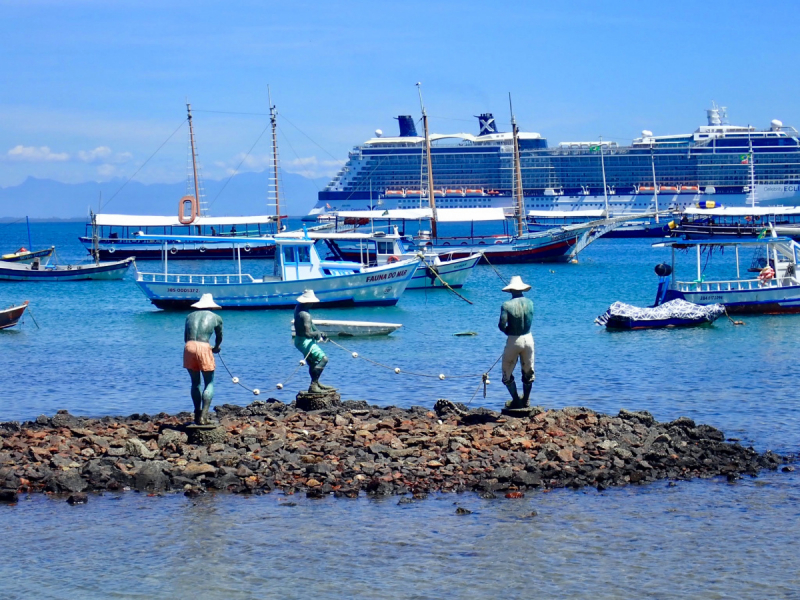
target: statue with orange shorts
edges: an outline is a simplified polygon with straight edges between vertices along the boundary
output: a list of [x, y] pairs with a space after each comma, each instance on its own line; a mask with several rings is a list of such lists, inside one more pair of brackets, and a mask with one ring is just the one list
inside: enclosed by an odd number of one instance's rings
[[[213, 397], [214, 387], [215, 360], [213, 354], [219, 353], [223, 335], [223, 325], [222, 318], [210, 310], [222, 308], [215, 303], [211, 294], [203, 294], [200, 300], [191, 306], [198, 309], [188, 315], [185, 322], [183, 363], [191, 378], [191, 395], [194, 406], [194, 424], [199, 425], [209, 425], [208, 414]], [[213, 349], [209, 342], [212, 332], [215, 336], [215, 344]]]

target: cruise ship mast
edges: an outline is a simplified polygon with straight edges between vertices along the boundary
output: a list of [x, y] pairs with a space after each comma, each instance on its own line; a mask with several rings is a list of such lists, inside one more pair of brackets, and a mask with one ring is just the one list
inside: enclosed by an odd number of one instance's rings
[[434, 190], [430, 141], [427, 117], [421, 93], [421, 83], [417, 81], [416, 85], [418, 89], [424, 128], [428, 181], [428, 187], [429, 205], [432, 211], [431, 228], [431, 235], [435, 240], [437, 237], [437, 214], [434, 195]]
[[513, 147], [514, 170], [513, 177], [514, 184], [513, 186], [516, 199], [516, 203], [517, 231], [519, 237], [525, 234], [524, 216], [524, 201], [519, 150], [518, 129], [512, 107], [511, 95], [509, 92], [509, 105], [511, 116]]
[[281, 233], [281, 217], [279, 197], [279, 185], [278, 162], [277, 137], [276, 131], [277, 125], [277, 113], [276, 106], [272, 104], [270, 88], [268, 84], [268, 97], [272, 135], [273, 165], [273, 170], [275, 190], [276, 224], [276, 232]]

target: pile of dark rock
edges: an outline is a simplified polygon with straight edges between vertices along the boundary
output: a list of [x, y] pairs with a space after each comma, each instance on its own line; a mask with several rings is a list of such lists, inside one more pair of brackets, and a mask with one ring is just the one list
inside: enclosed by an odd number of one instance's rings
[[584, 407], [537, 411], [529, 418], [514, 419], [486, 409], [468, 410], [465, 406], [447, 402], [437, 402], [436, 412], [425, 408], [378, 407], [350, 400], [331, 410], [304, 412], [278, 401], [258, 402], [245, 407], [225, 405], [216, 408], [221, 440], [207, 445], [190, 443], [189, 413], [93, 418], [76, 417], [63, 410], [51, 418], [43, 415], [32, 422], [0, 423], [0, 501], [15, 501], [17, 493], [40, 492], [71, 494], [73, 502], [85, 501], [85, 492], [133, 489], [155, 493], [180, 490], [190, 495], [216, 490], [238, 493], [303, 492], [314, 498], [330, 494], [354, 497], [362, 493], [382, 495], [450, 491], [500, 492], [515, 498], [527, 489], [593, 486], [599, 489], [666, 479], [724, 476], [731, 480], [778, 467], [790, 459], [727, 441], [721, 431], [685, 418], [659, 424], [649, 413], [621, 411], [617, 416], [602, 415]]

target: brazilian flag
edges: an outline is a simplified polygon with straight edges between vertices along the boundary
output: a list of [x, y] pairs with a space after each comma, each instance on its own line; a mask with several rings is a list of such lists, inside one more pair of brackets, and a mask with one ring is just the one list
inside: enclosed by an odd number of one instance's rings
[[600, 145], [593, 145], [589, 147], [590, 152], [599, 152], [600, 150]]
[[749, 153], [748, 154], [740, 155], [740, 163], [743, 164], [749, 164], [751, 156]]
[[758, 239], [762, 239], [767, 236], [768, 231], [767, 227], [766, 229], [765, 227], [760, 233], [757, 238]]

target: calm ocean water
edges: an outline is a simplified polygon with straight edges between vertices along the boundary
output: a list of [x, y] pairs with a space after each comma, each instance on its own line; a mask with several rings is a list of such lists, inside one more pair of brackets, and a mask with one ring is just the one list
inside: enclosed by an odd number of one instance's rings
[[[24, 598], [195, 597], [202, 598], [294, 597], [423, 598], [465, 597], [726, 598], [800, 597], [795, 545], [800, 533], [800, 477], [795, 473], [770, 473], [733, 484], [718, 480], [595, 491], [532, 493], [520, 502], [445, 495], [399, 507], [396, 499], [310, 500], [277, 496], [245, 498], [222, 495], [191, 501], [179, 495], [153, 499], [132, 493], [94, 497], [86, 507], [70, 507], [62, 501], [36, 497], [0, 509], [0, 533], [18, 542], [0, 566], [0, 596]], [[505, 278], [517, 273], [534, 286], [536, 358], [535, 403], [550, 407], [583, 405], [601, 412], [648, 409], [660, 421], [687, 415], [761, 450], [800, 453], [797, 357], [800, 353], [800, 316], [744, 317], [747, 325], [735, 327], [725, 320], [697, 329], [608, 333], [591, 322], [616, 299], [645, 306], [653, 301], [657, 280], [652, 267], [670, 256], [643, 240], [600, 240], [581, 255], [580, 264], [499, 266]], [[29, 316], [21, 328], [0, 333], [3, 366], [0, 420], [24, 420], [64, 408], [81, 415], [175, 412], [190, 408], [188, 378], [181, 364], [184, 313], [159, 312], [144, 298], [130, 275], [122, 282], [0, 283], [0, 306], [28, 299], [40, 330]], [[491, 267], [479, 266], [462, 292], [473, 306], [444, 291], [408, 291], [393, 308], [318, 310], [318, 317], [398, 322], [405, 326], [390, 337], [345, 341], [348, 350], [393, 367], [414, 372], [477, 377], [445, 380], [396, 375], [327, 344], [330, 363], [322, 380], [341, 388], [342, 396], [382, 405], [431, 406], [440, 397], [467, 403], [502, 349], [505, 337], [496, 329], [503, 284]], [[286, 402], [308, 381], [303, 369], [279, 392], [274, 386], [292, 374], [300, 357], [290, 341], [291, 311], [222, 312], [225, 328], [223, 359], [245, 384]], [[62, 261], [80, 261], [86, 254], [77, 241], [83, 224], [32, 224], [35, 247], [55, 244]], [[247, 404], [256, 398], [235, 385], [220, 368], [215, 403]], [[499, 408], [507, 397], [496, 366], [486, 399], [478, 392], [471, 404]], [[0, 251], [27, 245], [25, 225], [0, 225]], [[169, 269], [233, 273], [233, 263], [175, 263]], [[732, 254], [711, 256], [705, 273], [733, 272]], [[271, 261], [246, 261], [243, 269], [257, 275], [271, 268]], [[693, 256], [680, 256], [679, 272], [694, 279]], [[454, 502], [475, 512], [457, 518]], [[159, 262], [140, 262], [140, 270], [159, 270]], [[474, 330], [476, 336], [454, 337], [453, 333]]]

